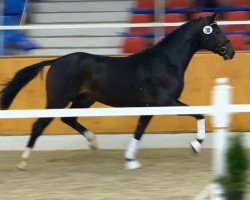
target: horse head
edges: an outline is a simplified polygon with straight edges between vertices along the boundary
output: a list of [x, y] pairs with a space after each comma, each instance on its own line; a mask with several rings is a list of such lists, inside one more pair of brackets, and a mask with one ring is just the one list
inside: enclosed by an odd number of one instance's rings
[[220, 28], [215, 21], [216, 13], [211, 16], [206, 17], [202, 19], [202, 27], [199, 35], [201, 48], [206, 49], [215, 53], [223, 57], [225, 61], [233, 58], [235, 54], [235, 51], [230, 41], [224, 34], [221, 30]]

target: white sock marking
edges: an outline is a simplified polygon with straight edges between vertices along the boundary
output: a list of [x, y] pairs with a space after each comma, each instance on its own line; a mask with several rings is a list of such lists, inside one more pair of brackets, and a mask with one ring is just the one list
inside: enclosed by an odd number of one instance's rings
[[32, 149], [28, 147], [23, 151], [22, 157], [21, 155], [21, 158], [25, 160], [29, 159], [31, 152]]
[[197, 121], [197, 139], [202, 140], [206, 139], [205, 138], [205, 119], [200, 119], [198, 120]]
[[90, 131], [88, 131], [88, 130], [84, 132], [84, 135], [88, 141], [89, 142], [90, 142], [96, 139], [96, 137], [94, 133]]
[[139, 142], [139, 140], [137, 140], [134, 138], [133, 137], [131, 141], [130, 141], [128, 146], [125, 152], [125, 158], [128, 159], [135, 159], [136, 157], [138, 144]]

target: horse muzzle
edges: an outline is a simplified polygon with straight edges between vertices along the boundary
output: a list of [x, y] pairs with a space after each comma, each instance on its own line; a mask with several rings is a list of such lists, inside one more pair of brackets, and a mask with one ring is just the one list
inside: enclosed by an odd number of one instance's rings
[[231, 52], [226, 52], [222, 54], [223, 59], [225, 60], [229, 60], [233, 59], [235, 55], [235, 51], [229, 51]]
[[228, 56], [230, 55], [226, 54], [224, 55], [223, 56], [224, 61], [225, 60], [229, 60], [233, 59], [233, 56]]
[[230, 42], [229, 41], [225, 43], [224, 44], [219, 46], [218, 50], [218, 54], [222, 56], [224, 60], [230, 60], [234, 58], [235, 52], [235, 51]]

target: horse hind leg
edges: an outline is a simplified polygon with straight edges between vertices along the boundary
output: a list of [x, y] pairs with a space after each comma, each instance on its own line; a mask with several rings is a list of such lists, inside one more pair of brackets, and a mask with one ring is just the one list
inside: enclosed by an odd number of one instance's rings
[[42, 133], [43, 131], [49, 124], [53, 119], [54, 118], [39, 118], [33, 125], [32, 133], [30, 137], [29, 141], [26, 148], [23, 152], [21, 157], [21, 161], [17, 166], [18, 169], [22, 170], [26, 169], [27, 164], [27, 160], [29, 159], [31, 152], [37, 139]]
[[[97, 150], [98, 148], [98, 144], [97, 139], [95, 134], [90, 131], [85, 127], [82, 125], [77, 121], [77, 117], [63, 117], [61, 118], [62, 122], [63, 122], [75, 130], [86, 138], [89, 144], [89, 147], [93, 150]], [[71, 108], [87, 108], [91, 106], [94, 102], [94, 101], [83, 98], [79, 98], [72, 102]]]
[[[45, 128], [50, 124], [53, 119], [54, 118], [39, 118], [33, 125], [32, 132], [25, 150], [23, 152], [21, 158], [21, 162], [17, 166], [18, 169], [22, 170], [26, 169], [27, 163], [28, 160], [31, 154], [31, 152], [38, 137], [41, 136]], [[63, 101], [59, 101], [57, 102], [53, 101], [48, 98], [47, 99], [47, 104], [46, 109], [57, 108], [65, 108], [68, 103], [69, 102], [65, 100], [63, 103]]]

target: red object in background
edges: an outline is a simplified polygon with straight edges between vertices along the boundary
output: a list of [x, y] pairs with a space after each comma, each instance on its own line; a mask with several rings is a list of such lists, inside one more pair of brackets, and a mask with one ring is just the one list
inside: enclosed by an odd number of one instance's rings
[[[225, 20], [230, 21], [241, 21], [248, 20], [250, 19], [250, 15], [249, 12], [245, 11], [238, 11], [236, 12], [229, 12], [225, 13]], [[247, 31], [249, 30], [249, 26], [247, 25], [229, 25], [224, 28], [228, 31], [242, 32]]]
[[[185, 22], [186, 20], [186, 16], [185, 14], [177, 13], [167, 13], [169, 14], [165, 14], [164, 18], [164, 22], [168, 23], [181, 22]], [[169, 32], [168, 33], [173, 31], [176, 30], [177, 27], [165, 27], [165, 32]]]
[[232, 44], [235, 49], [235, 50], [244, 51], [242, 50], [247, 50], [247, 37], [243, 35], [229, 35], [231, 36], [227, 36], [230, 40]]
[[250, 4], [249, 0], [230, 0], [229, 3], [230, 1], [230, 6], [235, 7], [243, 7], [250, 6]]
[[145, 38], [133, 37], [128, 37], [130, 38], [125, 38], [124, 46], [123, 49], [123, 53], [137, 53], [143, 50], [146, 46], [146, 40]]
[[[131, 19], [130, 22], [131, 23], [149, 23], [153, 22], [153, 16], [150, 14], [133, 14]], [[134, 34], [148, 34], [153, 32], [153, 29], [150, 27], [143, 27], [141, 28], [133, 27], [129, 29], [129, 33]]]
[[168, 0], [166, 6], [168, 8], [188, 8], [193, 6], [193, 5], [192, 1], [188, 0]]
[[226, 5], [224, 5], [224, 0], [217, 0], [214, 2], [216, 2], [218, 7], [222, 7]]
[[136, 8], [139, 9], [153, 9], [154, 7], [154, 0], [137, 0], [136, 4]]

